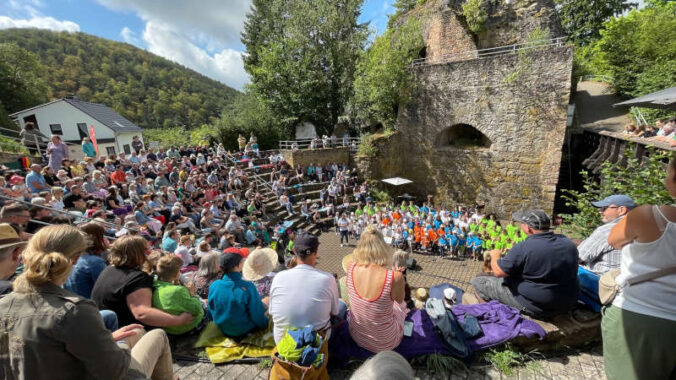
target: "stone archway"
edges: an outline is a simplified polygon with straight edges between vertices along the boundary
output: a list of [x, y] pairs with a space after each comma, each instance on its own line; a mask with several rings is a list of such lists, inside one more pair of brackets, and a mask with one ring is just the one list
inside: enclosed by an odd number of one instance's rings
[[460, 149], [465, 149], [490, 148], [492, 142], [486, 135], [474, 127], [468, 124], [456, 124], [439, 133], [436, 139], [437, 147], [441, 148], [446, 147], [450, 147]]

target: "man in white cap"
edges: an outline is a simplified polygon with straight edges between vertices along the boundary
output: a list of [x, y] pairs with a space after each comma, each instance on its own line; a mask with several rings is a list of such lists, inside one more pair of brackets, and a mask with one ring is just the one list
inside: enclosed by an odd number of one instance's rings
[[16, 275], [16, 270], [19, 266], [21, 253], [28, 241], [22, 241], [16, 231], [7, 222], [0, 224], [0, 298], [12, 291], [12, 282]]

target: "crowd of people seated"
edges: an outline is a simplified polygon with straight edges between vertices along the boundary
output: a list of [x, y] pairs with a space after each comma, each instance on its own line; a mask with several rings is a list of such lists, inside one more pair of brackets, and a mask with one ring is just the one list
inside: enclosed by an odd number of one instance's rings
[[[308, 327], [328, 343], [340, 320], [347, 322], [350, 338], [360, 347], [374, 353], [386, 353], [402, 344], [409, 309], [405, 263], [394, 252], [403, 247], [425, 252], [456, 256], [468, 251], [485, 260], [485, 271], [471, 281], [476, 302], [495, 300], [536, 318], [552, 318], [569, 312], [584, 298], [580, 288], [587, 273], [600, 276], [618, 268], [617, 284], [631, 283], [632, 278], [665, 269], [659, 276], [636, 285], [626, 285], [603, 311], [602, 328], [607, 377], [668, 378], [676, 366], [669, 344], [675, 338], [676, 208], [670, 205], [636, 206], [630, 198], [617, 194], [595, 202], [605, 223], [577, 247], [570, 239], [553, 232], [550, 216], [540, 209], [513, 214], [513, 222], [504, 226], [493, 216], [485, 217], [480, 206], [447, 209], [427, 203], [374, 204], [367, 185], [356, 182], [346, 167], [330, 165], [330, 177], [317, 202], [323, 211], [352, 196], [358, 205], [354, 211], [334, 211], [336, 233], [341, 234], [341, 245], [357, 238], [355, 251], [345, 259], [345, 287], [339, 287], [335, 276], [316, 268], [321, 249], [318, 237], [302, 230], [294, 232], [289, 246], [293, 259], [281, 266], [277, 252], [270, 248], [272, 226], [266, 226], [264, 206], [256, 185], [239, 165], [247, 159], [246, 153], [234, 154], [204, 147], [171, 149], [154, 160], [137, 143], [139, 164], [124, 160], [124, 156], [85, 159], [84, 164], [57, 162], [49, 183], [41, 165], [31, 165], [28, 173], [5, 171], [0, 214], [0, 345], [9, 349], [0, 355], [0, 366], [17, 378], [71, 379], [76, 378], [172, 378], [172, 354], [168, 338], [196, 335], [211, 321], [223, 335], [238, 340], [251, 333], [270, 328], [278, 345]], [[270, 160], [278, 187], [289, 185], [288, 169], [276, 158]], [[676, 198], [676, 159], [668, 165], [666, 187]], [[398, 361], [399, 357], [383, 354], [369, 362]], [[364, 376], [373, 368], [356, 372]]]
[[662, 119], [657, 121], [654, 126], [652, 125], [647, 125], [639, 124], [641, 125], [630, 124], [626, 125], [624, 132], [627, 135], [634, 137], [640, 137], [656, 141], [661, 141], [667, 143], [672, 147], [676, 147], [676, 118], [669, 119]]

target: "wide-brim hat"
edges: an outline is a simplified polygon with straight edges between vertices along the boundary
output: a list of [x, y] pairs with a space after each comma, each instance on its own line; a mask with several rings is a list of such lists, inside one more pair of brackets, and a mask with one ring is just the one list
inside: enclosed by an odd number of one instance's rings
[[7, 223], [2, 223], [0, 226], [0, 249], [18, 246], [24, 246], [29, 242], [25, 241], [22, 241], [17, 233], [11, 225]]
[[347, 273], [348, 268], [350, 264], [354, 261], [354, 256], [352, 253], [347, 255], [342, 259], [342, 267], [343, 271]]
[[276, 251], [270, 248], [259, 248], [250, 253], [245, 262], [242, 270], [243, 278], [250, 281], [256, 281], [263, 278], [269, 273], [273, 271], [278, 260], [278, 256]]

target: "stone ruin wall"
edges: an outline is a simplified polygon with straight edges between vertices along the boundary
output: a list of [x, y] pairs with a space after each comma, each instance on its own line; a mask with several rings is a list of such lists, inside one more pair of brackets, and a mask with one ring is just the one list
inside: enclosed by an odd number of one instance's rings
[[[495, 212], [501, 217], [508, 217], [517, 209], [537, 207], [552, 213], [566, 126], [566, 113], [571, 83], [572, 49], [567, 47], [554, 47], [532, 51], [526, 55], [511, 54], [444, 64], [421, 66], [414, 68], [416, 87], [408, 104], [400, 109], [395, 135], [375, 142], [377, 153], [374, 158], [359, 161], [359, 168], [366, 178], [377, 180], [393, 176], [401, 176], [415, 181], [405, 189], [421, 197], [433, 193], [437, 204], [472, 204], [477, 201], [486, 203], [486, 212]], [[488, 137], [491, 143], [489, 148], [459, 148], [448, 145], [443, 139], [444, 131], [457, 124], [469, 124]], [[521, 73], [514, 78], [515, 69]]]

